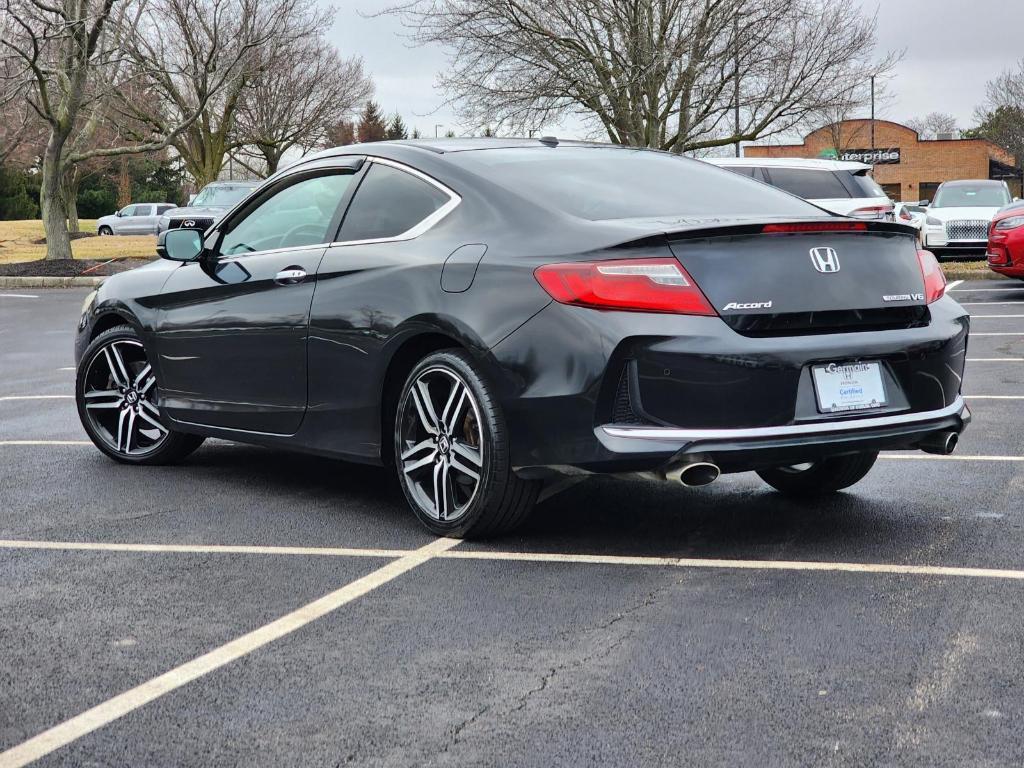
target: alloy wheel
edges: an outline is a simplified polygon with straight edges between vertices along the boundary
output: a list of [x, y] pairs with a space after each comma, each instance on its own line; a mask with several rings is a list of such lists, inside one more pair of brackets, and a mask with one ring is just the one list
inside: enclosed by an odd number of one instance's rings
[[141, 456], [151, 453], [161, 446], [170, 432], [160, 421], [158, 393], [155, 375], [146, 357], [142, 343], [129, 339], [114, 339], [96, 350], [88, 363], [82, 394], [86, 416], [95, 433], [112, 450], [125, 456]]
[[409, 387], [402, 408], [399, 429], [401, 470], [403, 481], [420, 508], [426, 515], [440, 522], [453, 522], [465, 514], [478, 492], [484, 467], [484, 450], [478, 404], [468, 385], [457, 373], [445, 367], [431, 367], [419, 374]]

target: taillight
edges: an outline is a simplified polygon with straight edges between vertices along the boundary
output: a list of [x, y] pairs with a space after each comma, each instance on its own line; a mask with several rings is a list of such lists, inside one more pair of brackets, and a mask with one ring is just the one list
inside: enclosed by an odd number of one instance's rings
[[714, 316], [716, 312], [692, 279], [675, 259], [669, 258], [640, 259], [563, 263], [541, 266], [535, 270], [535, 277], [547, 293], [559, 303], [604, 309]]
[[882, 205], [862, 207], [854, 210], [848, 215], [854, 218], [862, 219], [877, 220], [885, 219], [893, 213], [894, 209], [894, 205], [890, 203]]
[[927, 305], [943, 297], [946, 287], [946, 278], [936, 258], [929, 250], [918, 250], [917, 255], [925, 286], [925, 298]]
[[867, 225], [861, 222], [843, 221], [836, 222], [817, 222], [781, 224], [767, 224], [762, 229], [762, 233], [766, 234], [781, 233], [798, 233], [844, 231], [867, 231]]

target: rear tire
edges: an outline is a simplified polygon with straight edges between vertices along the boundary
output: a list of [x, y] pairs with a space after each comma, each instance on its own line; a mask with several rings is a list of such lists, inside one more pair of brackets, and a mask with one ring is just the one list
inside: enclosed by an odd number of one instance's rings
[[833, 457], [809, 464], [760, 470], [756, 473], [768, 484], [783, 494], [797, 496], [809, 496], [833, 493], [851, 486], [863, 479], [872, 468], [878, 456], [878, 451]]
[[196, 450], [205, 441], [203, 437], [171, 431], [160, 414], [160, 400], [158, 383], [149, 363], [142, 340], [130, 325], [122, 325], [107, 330], [97, 336], [86, 349], [76, 374], [76, 401], [81, 422], [90, 439], [99, 450], [116, 461], [127, 464], [158, 465], [178, 462]]
[[418, 520], [435, 535], [459, 538], [482, 538], [505, 534], [521, 524], [535, 505], [541, 484], [516, 477], [511, 468], [509, 436], [500, 406], [472, 357], [462, 350], [447, 350], [428, 355], [409, 374], [398, 401], [393, 438], [396, 469], [404, 494]]
[[108, 236], [113, 234], [111, 228], [107, 226], [101, 226], [98, 230], [98, 236]]

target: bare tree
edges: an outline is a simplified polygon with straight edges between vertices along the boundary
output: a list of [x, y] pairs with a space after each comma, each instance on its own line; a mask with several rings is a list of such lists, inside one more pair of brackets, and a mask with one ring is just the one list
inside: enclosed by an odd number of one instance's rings
[[147, 101], [132, 100], [124, 104], [124, 114], [159, 133], [168, 132], [168, 127], [197, 114], [170, 142], [180, 156], [186, 170], [200, 186], [218, 178], [229, 155], [242, 144], [236, 123], [246, 91], [257, 80], [272, 58], [268, 51], [273, 47], [290, 46], [296, 40], [314, 33], [323, 15], [316, 13], [313, 0], [151, 0], [140, 20], [140, 32], [125, 42], [126, 51], [141, 74], [139, 81], [151, 96]]
[[976, 127], [963, 132], [964, 137], [987, 139], [1003, 147], [1014, 156], [1018, 166], [1024, 161], [1024, 59], [1020, 59], [1015, 69], [1008, 69], [986, 84], [986, 99], [975, 111]]
[[[89, 159], [160, 150], [170, 145], [199, 117], [207, 102], [224, 84], [224, 78], [212, 73], [208, 89], [190, 108], [161, 121], [148, 123], [144, 132], [130, 136], [117, 132], [118, 140], [109, 145], [84, 147], [75, 137], [80, 131], [87, 135], [102, 121], [119, 127], [124, 121], [113, 120], [109, 111], [114, 103], [131, 105], [133, 100], [121, 98], [139, 78], [153, 73], [143, 64], [126, 60], [126, 42], [139, 39], [140, 28], [152, 9], [143, 0], [0, 0], [7, 19], [13, 20], [0, 42], [4, 55], [15, 59], [28, 71], [27, 104], [47, 126], [48, 134], [42, 156], [40, 204], [47, 243], [47, 259], [68, 259], [72, 257], [68, 227], [67, 185], [70, 167]], [[232, 59], [230, 51], [221, 57]]]
[[454, 0], [415, 0], [387, 11], [402, 16], [416, 42], [443, 44], [451, 53], [451, 67], [438, 78], [472, 130], [491, 124], [500, 130], [526, 132], [571, 116], [582, 117], [617, 143], [681, 151], [728, 144], [791, 130], [815, 111], [846, 101], [851, 87], [878, 67], [872, 60], [876, 19], [864, 15], [854, 4], [812, 0]]
[[328, 19], [324, 19], [315, 33], [297, 39], [286, 45], [277, 45], [268, 53], [270, 60], [245, 91], [238, 113], [238, 136], [248, 154], [257, 154], [262, 160], [268, 176], [276, 171], [283, 155], [294, 147], [306, 150], [325, 145], [330, 129], [341, 119], [351, 119], [359, 106], [373, 95], [374, 87], [359, 57], [343, 59], [320, 31], [327, 26]]
[[948, 113], [932, 112], [922, 117], [916, 117], [906, 120], [905, 124], [916, 131], [921, 139], [929, 140], [938, 138], [939, 134], [955, 134], [958, 130], [956, 117]]

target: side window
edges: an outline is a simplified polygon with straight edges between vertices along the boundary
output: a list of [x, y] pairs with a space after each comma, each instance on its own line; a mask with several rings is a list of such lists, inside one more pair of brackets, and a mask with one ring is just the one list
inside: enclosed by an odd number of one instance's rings
[[161, 215], [175, 206], [168, 204], [163, 204], [158, 206], [157, 207], [156, 215]]
[[225, 234], [220, 246], [220, 252], [225, 255], [305, 246], [331, 242], [334, 233], [329, 230], [343, 196], [353, 177], [351, 173], [335, 174], [306, 178], [275, 193], [251, 210]]
[[768, 172], [770, 183], [775, 186], [805, 199], [824, 199], [851, 198], [850, 194], [837, 177], [831, 171], [788, 168], [771, 168]]
[[136, 205], [133, 215], [139, 217], [147, 216], [151, 215], [152, 206], [148, 205]]
[[753, 167], [736, 166], [730, 165], [723, 165], [722, 167], [730, 171], [753, 179], [755, 176]]
[[139, 207], [134, 205], [130, 205], [123, 208], [120, 212], [122, 217], [130, 217], [135, 215], [135, 210]]
[[383, 164], [372, 164], [358, 189], [346, 213], [339, 240], [344, 241], [371, 240], [398, 236], [411, 229], [447, 203], [452, 198], [432, 185], [410, 174]]

